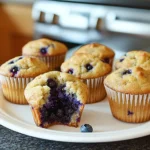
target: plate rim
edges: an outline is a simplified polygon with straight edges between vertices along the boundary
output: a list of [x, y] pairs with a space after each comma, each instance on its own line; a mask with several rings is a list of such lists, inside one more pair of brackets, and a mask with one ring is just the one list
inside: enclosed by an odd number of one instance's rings
[[126, 140], [137, 138], [145, 136], [150, 135], [150, 121], [147, 122], [137, 127], [115, 131], [95, 132], [90, 133], [70, 132], [59, 131], [41, 128], [36, 126], [37, 125], [34, 126], [17, 119], [18, 118], [14, 118], [6, 113], [5, 112], [0, 105], [0, 124], [12, 130], [29, 136], [38, 138], [43, 139], [56, 141], [78, 143], [93, 143], [108, 142], [112, 142]]

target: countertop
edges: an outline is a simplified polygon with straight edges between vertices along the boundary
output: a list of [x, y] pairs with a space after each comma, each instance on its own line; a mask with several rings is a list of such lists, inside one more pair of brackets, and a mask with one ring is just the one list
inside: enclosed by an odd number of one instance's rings
[[150, 135], [148, 136], [143, 137], [135, 139], [124, 141], [115, 142], [103, 143], [95, 143], [91, 144], [83, 143], [70, 143], [51, 141], [45, 140], [27, 136], [13, 131], [4, 127], [0, 125], [0, 150], [150, 150]]

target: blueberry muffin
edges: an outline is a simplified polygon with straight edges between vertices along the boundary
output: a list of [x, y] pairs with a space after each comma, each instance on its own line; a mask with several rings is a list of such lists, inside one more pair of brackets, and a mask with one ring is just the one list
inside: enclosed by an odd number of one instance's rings
[[31, 41], [26, 44], [22, 49], [22, 54], [26, 56], [33, 56], [37, 57], [43, 61], [47, 64], [50, 70], [54, 70], [58, 69], [64, 60], [65, 59], [65, 55], [67, 51], [67, 47], [62, 43], [55, 41], [47, 39], [39, 39], [37, 40]]
[[137, 67], [127, 68], [121, 68], [108, 75], [104, 81], [105, 86], [107, 93], [112, 113], [114, 117], [122, 121], [136, 123], [144, 122], [150, 120], [150, 98], [149, 100], [150, 94], [150, 71], [136, 66]]
[[61, 71], [67, 73], [71, 74], [80, 79], [87, 84], [88, 87], [90, 92], [89, 99], [85, 102], [88, 103], [92, 103], [100, 101], [104, 99], [106, 95], [105, 89], [103, 83], [103, 81], [107, 74], [109, 74], [111, 71], [111, 66], [108, 64], [101, 61], [100, 61], [98, 57], [91, 56], [90, 54], [85, 54], [81, 53], [83, 54], [77, 54], [73, 56], [69, 59], [64, 62], [61, 66]]
[[145, 51], [139, 50], [139, 51], [137, 50], [133, 50], [135, 51], [131, 51], [127, 53], [118, 60], [115, 63], [115, 68], [118, 69], [124, 67], [128, 68], [130, 67], [139, 66], [146, 69], [150, 69], [150, 53]]
[[7, 100], [13, 103], [20, 104], [27, 104], [27, 102], [24, 96], [24, 90], [27, 84], [28, 83], [35, 77], [38, 75], [39, 75], [48, 71], [48, 68], [46, 64], [41, 61], [37, 58], [33, 57], [28, 57], [18, 56], [8, 61], [2, 65], [1, 64], [0, 71], [0, 76], [3, 94]]
[[112, 65], [115, 54], [113, 50], [106, 46], [98, 43], [90, 43], [92, 44], [88, 44], [80, 47], [74, 54], [82, 53], [86, 53], [91, 54], [94, 56], [101, 58], [99, 59], [106, 63], [110, 63], [108, 64]]
[[41, 75], [37, 77], [32, 81], [28, 84], [25, 90], [25, 96], [27, 100], [31, 107], [32, 112], [36, 125], [45, 128], [55, 124], [60, 124], [77, 127], [80, 121], [82, 112], [85, 104], [88, 97], [88, 89], [86, 85], [79, 80], [73, 76], [66, 73], [62, 73], [57, 71], [52, 71]]

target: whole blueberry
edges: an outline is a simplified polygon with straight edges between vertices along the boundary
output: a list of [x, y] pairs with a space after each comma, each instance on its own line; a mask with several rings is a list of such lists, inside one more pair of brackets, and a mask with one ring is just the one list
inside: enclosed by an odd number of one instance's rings
[[8, 62], [8, 64], [13, 64], [14, 62], [15, 61], [12, 61]]
[[67, 116], [67, 115], [63, 117], [62, 120], [63, 123], [68, 123], [70, 120], [70, 116]]
[[129, 69], [122, 72], [124, 73], [121, 74], [125, 75], [128, 74], [132, 74], [132, 70]]
[[61, 99], [65, 99], [65, 95], [61, 92], [58, 92], [58, 98]]
[[104, 58], [102, 61], [105, 63], [109, 63], [109, 58]]
[[56, 116], [54, 113], [51, 113], [49, 117], [49, 118], [51, 121], [55, 121], [57, 117]]
[[73, 74], [73, 69], [69, 69], [67, 72], [67, 73], [72, 74]]
[[58, 109], [56, 114], [58, 117], [62, 117], [64, 115], [64, 111], [60, 109]]
[[127, 112], [128, 115], [133, 115], [134, 113], [128, 110], [128, 114]]
[[48, 109], [49, 108], [52, 110], [56, 110], [58, 108], [58, 104], [57, 100], [52, 100], [50, 101], [46, 104]]
[[87, 70], [88, 71], [92, 69], [94, 67], [90, 64], [86, 64], [85, 67]]
[[40, 49], [40, 53], [43, 54], [43, 55], [47, 53], [47, 51], [48, 47], [43, 47]]
[[12, 74], [13, 77], [16, 73], [17, 75], [17, 73], [19, 70], [20, 69], [16, 66], [15, 66], [11, 68], [10, 71]]
[[49, 78], [47, 81], [47, 85], [51, 88], [56, 88], [57, 86], [56, 80], [55, 82], [53, 79]]
[[17, 59], [20, 60], [24, 58], [22, 56]]
[[93, 130], [92, 126], [88, 124], [85, 124], [81, 126], [80, 129], [81, 132], [93, 132]]
[[73, 114], [74, 110], [70, 108], [69, 110], [68, 108], [68, 114]]
[[124, 61], [124, 58], [123, 58], [119, 60], [120, 62]]
[[78, 108], [78, 104], [76, 103], [72, 103], [72, 108], [76, 111]]

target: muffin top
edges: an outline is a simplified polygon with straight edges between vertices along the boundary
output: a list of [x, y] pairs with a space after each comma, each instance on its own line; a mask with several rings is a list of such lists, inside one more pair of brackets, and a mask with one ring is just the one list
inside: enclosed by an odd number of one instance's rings
[[16, 57], [6, 62], [0, 66], [0, 74], [1, 74], [8, 77], [22, 77], [26, 78], [30, 77], [34, 77], [42, 73], [44, 73], [48, 71], [49, 70], [47, 66], [47, 65], [37, 58], [33, 57], [23, 56], [20, 56]]
[[115, 68], [118, 69], [124, 67], [130, 67], [139, 66], [145, 69], [150, 69], [150, 53], [149, 53], [145, 51], [139, 50], [140, 51], [136, 50], [133, 50], [135, 51], [131, 51], [125, 54], [125, 56], [123, 56], [118, 60], [117, 60], [115, 64]]
[[148, 70], [146, 70], [140, 67], [134, 66], [136, 67], [126, 68], [121, 68], [115, 71], [107, 76], [104, 81], [104, 84], [110, 88], [115, 90], [121, 92], [129, 94], [145, 94], [150, 93], [150, 71]]
[[51, 56], [56, 55], [63, 54], [67, 52], [67, 47], [62, 43], [55, 41], [43, 38], [44, 39], [40, 39], [28, 42], [22, 49], [22, 54], [25, 55], [40, 56]]
[[55, 89], [55, 92], [51, 92], [54, 94], [55, 93], [60, 96], [61, 96], [62, 92], [66, 93], [65, 94], [65, 96], [73, 95], [76, 100], [79, 101], [84, 104], [88, 98], [88, 89], [86, 85], [81, 81], [75, 77], [71, 75], [66, 73], [62, 73], [57, 71], [53, 71], [40, 75], [28, 84], [25, 90], [25, 96], [29, 104], [36, 108], [43, 107], [41, 106], [47, 102], [50, 91]]
[[98, 57], [102, 60], [104, 61], [109, 58], [113, 58], [115, 54], [112, 49], [111, 49], [104, 45], [97, 43], [90, 43], [92, 44], [88, 44], [80, 47], [74, 54], [82, 53], [86, 53], [91, 54]]
[[90, 54], [86, 54], [80, 53], [82, 54], [77, 54], [73, 56], [69, 59], [64, 62], [61, 66], [61, 71], [64, 72], [71, 74], [77, 77], [77, 78], [86, 79], [95, 78], [103, 76], [107, 74], [111, 71], [111, 66], [108, 64], [101, 61], [100, 61], [98, 57], [95, 57]]

